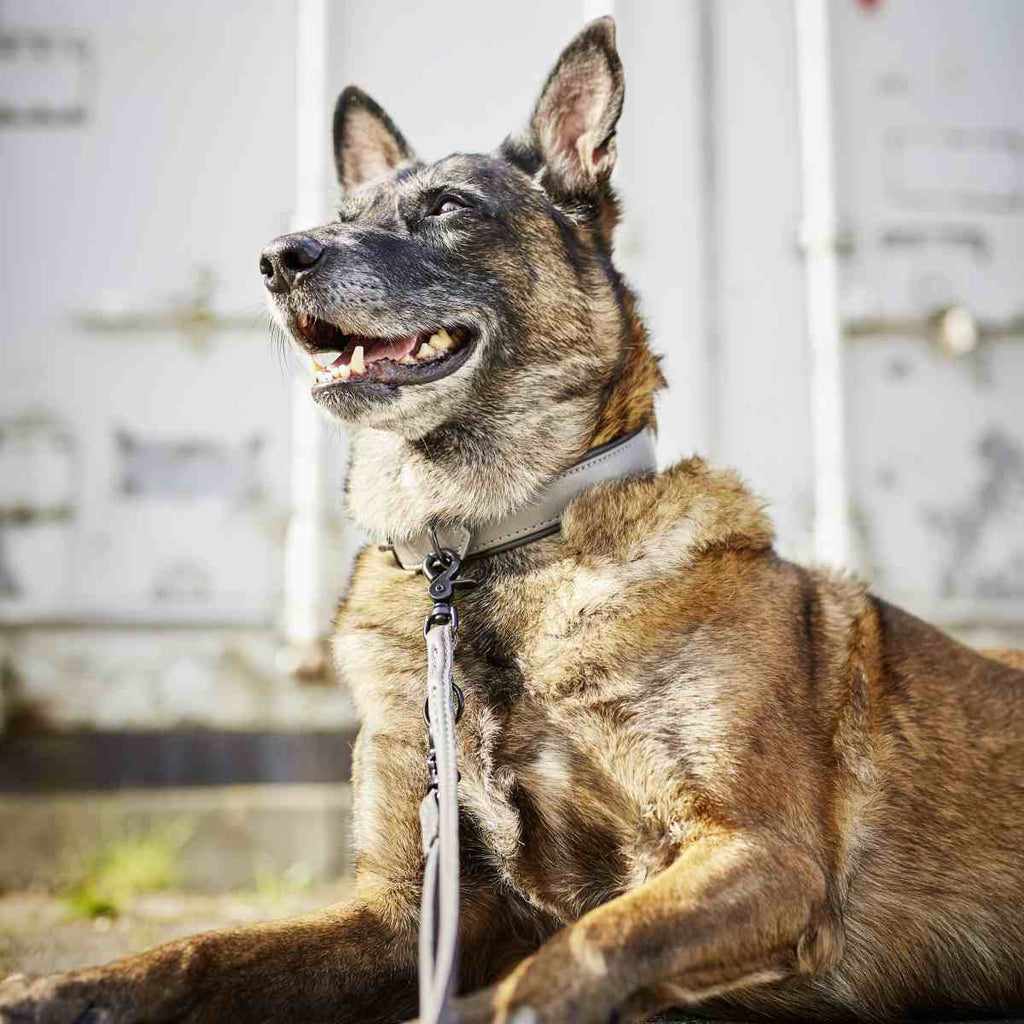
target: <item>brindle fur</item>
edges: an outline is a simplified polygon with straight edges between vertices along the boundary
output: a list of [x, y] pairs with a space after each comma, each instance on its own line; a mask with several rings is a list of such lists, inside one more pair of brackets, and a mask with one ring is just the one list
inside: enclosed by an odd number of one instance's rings
[[[637, 1020], [667, 1007], [698, 1004], [708, 1014], [880, 1020], [910, 1010], [1021, 1010], [1024, 1000], [1024, 654], [975, 652], [870, 594], [852, 578], [780, 560], [763, 506], [734, 475], [691, 458], [658, 474], [600, 484], [566, 510], [560, 535], [477, 563], [481, 587], [464, 598], [456, 670], [467, 704], [458, 732], [462, 807], [462, 990], [460, 1022]], [[567, 49], [547, 82], [530, 127], [491, 156], [456, 156], [424, 166], [378, 107], [355, 89], [342, 94], [336, 125], [339, 173], [346, 188], [339, 220], [313, 233], [328, 247], [328, 262], [274, 308], [316, 312], [356, 332], [390, 334], [453, 321], [473, 324], [480, 338], [467, 364], [429, 385], [341, 390], [323, 402], [352, 429], [351, 510], [375, 539], [413, 533], [432, 516], [481, 520], [506, 512], [590, 447], [653, 421], [653, 395], [663, 382], [628, 290], [610, 262], [616, 203], [608, 184], [623, 83], [610, 20], [595, 21]], [[102, 1021], [397, 1021], [415, 1012], [415, 955], [421, 860], [417, 807], [425, 785], [423, 584], [371, 544], [361, 555], [337, 618], [333, 652], [364, 719], [354, 760], [356, 899], [303, 919], [203, 935], [106, 966], [49, 978], [8, 980], [0, 997], [4, 1021]], [[423, 211], [444, 190], [473, 197], [473, 211], [430, 225]]]

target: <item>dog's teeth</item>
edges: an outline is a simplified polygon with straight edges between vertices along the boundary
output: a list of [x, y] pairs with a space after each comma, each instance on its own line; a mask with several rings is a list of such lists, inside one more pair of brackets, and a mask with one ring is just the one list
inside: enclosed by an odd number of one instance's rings
[[437, 351], [446, 351], [452, 347], [454, 343], [446, 329], [442, 329], [432, 335], [429, 341], [430, 346]]
[[323, 366], [330, 367], [342, 354], [340, 351], [326, 350], [316, 352], [316, 357]]
[[417, 360], [411, 355], [407, 355], [402, 357], [399, 361], [400, 364], [408, 366], [411, 365], [416, 365]]
[[355, 373], [363, 373], [365, 368], [364, 359], [364, 346], [356, 346], [351, 358], [350, 363], [351, 371]]
[[308, 327], [310, 322], [310, 318], [307, 314], [301, 313], [303, 314], [299, 314], [298, 321], [301, 328], [304, 329]]
[[347, 379], [351, 376], [352, 371], [349, 365], [341, 364], [334, 372], [334, 378]]
[[422, 343], [419, 351], [417, 352], [416, 357], [419, 360], [434, 358], [435, 352], [428, 343]]

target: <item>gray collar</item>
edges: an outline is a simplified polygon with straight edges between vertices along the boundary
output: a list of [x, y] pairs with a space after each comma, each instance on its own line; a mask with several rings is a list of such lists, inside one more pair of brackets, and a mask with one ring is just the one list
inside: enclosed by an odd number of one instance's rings
[[[530, 504], [503, 518], [474, 528], [462, 523], [437, 527], [436, 533], [440, 546], [453, 549], [462, 560], [503, 552], [559, 532], [561, 516], [567, 506], [584, 491], [603, 481], [650, 472], [657, 470], [653, 436], [650, 430], [643, 428], [635, 433], [593, 449], [581, 460], [548, 483]], [[433, 544], [428, 530], [406, 541], [391, 543], [390, 548], [399, 567], [411, 570], [421, 569], [425, 556], [433, 551]]]

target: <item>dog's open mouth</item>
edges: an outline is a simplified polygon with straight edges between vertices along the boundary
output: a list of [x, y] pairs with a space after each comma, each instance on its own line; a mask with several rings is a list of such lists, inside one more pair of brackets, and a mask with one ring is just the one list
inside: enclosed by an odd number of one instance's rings
[[374, 337], [344, 333], [333, 324], [301, 313], [295, 322], [316, 377], [316, 387], [375, 382], [397, 385], [428, 382], [453, 372], [469, 354], [472, 333], [467, 327], [452, 325], [406, 335]]

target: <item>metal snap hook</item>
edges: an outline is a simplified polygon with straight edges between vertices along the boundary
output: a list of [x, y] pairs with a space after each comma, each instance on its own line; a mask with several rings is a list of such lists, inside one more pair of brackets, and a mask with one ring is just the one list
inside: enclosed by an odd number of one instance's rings
[[428, 526], [428, 532], [433, 548], [433, 553], [438, 562], [444, 562], [446, 554], [451, 554], [453, 553], [441, 547], [437, 533], [436, 520], [431, 520]]

